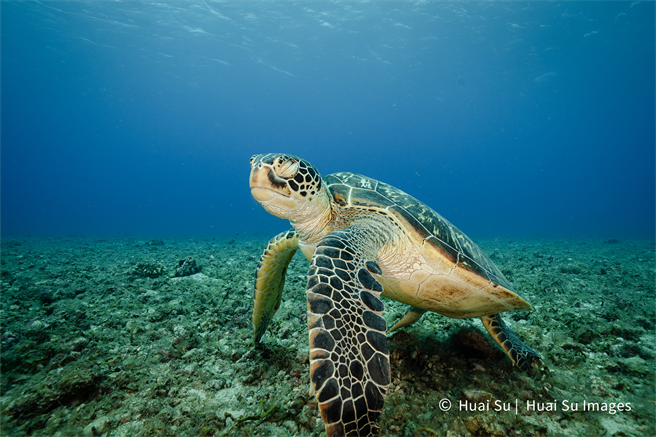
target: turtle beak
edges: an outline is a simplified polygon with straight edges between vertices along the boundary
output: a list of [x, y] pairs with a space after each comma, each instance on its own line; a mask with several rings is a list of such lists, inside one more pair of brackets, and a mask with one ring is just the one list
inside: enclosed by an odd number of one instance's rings
[[273, 205], [287, 209], [294, 209], [296, 206], [296, 201], [290, 197], [289, 189], [286, 183], [282, 187], [277, 184], [273, 184], [272, 181], [278, 179], [272, 169], [266, 165], [254, 166], [251, 170], [249, 181], [252, 196], [269, 211], [268, 205]]
[[262, 168], [258, 168], [257, 166], [251, 169], [249, 181], [249, 186], [251, 189], [262, 186], [264, 181], [263, 178], [264, 173], [270, 171], [267, 167]]
[[256, 166], [252, 168], [250, 175], [249, 184], [253, 197], [259, 202], [266, 202], [272, 200], [275, 194], [270, 188], [268, 173], [272, 170], [265, 166], [259, 168]]

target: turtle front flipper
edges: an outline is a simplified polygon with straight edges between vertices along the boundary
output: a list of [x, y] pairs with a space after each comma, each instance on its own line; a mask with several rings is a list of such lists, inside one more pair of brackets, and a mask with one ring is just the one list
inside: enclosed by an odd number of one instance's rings
[[499, 314], [480, 317], [487, 331], [492, 337], [506, 353], [513, 363], [522, 370], [527, 370], [530, 366], [533, 360], [540, 359], [539, 355], [535, 352], [519, 339], [513, 331], [504, 323]]
[[254, 344], [257, 345], [264, 334], [268, 325], [279, 308], [287, 269], [292, 258], [298, 248], [299, 238], [294, 230], [288, 230], [277, 235], [270, 240], [261, 256], [256, 273], [253, 314], [254, 336]]
[[311, 380], [328, 436], [357, 436], [378, 435], [378, 428], [375, 422], [381, 413], [390, 379], [389, 355], [386, 334], [386, 322], [381, 316], [384, 306], [378, 297], [384, 289], [371, 273], [381, 274], [380, 267], [373, 261], [375, 254], [366, 252], [361, 232], [348, 229], [329, 234], [320, 241], [313, 255], [307, 284], [308, 322], [310, 346]]

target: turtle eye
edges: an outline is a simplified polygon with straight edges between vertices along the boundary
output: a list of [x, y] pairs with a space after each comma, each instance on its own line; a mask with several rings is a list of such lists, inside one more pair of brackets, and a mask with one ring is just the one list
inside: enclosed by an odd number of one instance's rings
[[276, 172], [279, 176], [287, 179], [292, 178], [296, 175], [299, 169], [299, 165], [297, 161], [293, 159], [289, 158], [282, 158], [277, 161], [276, 166]]
[[250, 159], [250, 165], [252, 166], [256, 159], [258, 155], [253, 155]]

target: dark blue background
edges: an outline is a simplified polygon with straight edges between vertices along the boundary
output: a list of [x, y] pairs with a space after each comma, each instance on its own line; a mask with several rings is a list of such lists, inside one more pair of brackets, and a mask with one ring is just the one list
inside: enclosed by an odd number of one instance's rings
[[472, 237], [541, 235], [654, 236], [654, 52], [654, 2], [489, 2], [483, 3], [403, 2], [128, 2], [2, 2], [2, 234], [68, 234], [169, 236], [274, 233], [289, 226], [266, 213], [250, 196], [247, 179], [251, 154], [278, 151], [300, 155], [314, 163], [323, 174], [350, 170], [388, 182], [423, 200]]

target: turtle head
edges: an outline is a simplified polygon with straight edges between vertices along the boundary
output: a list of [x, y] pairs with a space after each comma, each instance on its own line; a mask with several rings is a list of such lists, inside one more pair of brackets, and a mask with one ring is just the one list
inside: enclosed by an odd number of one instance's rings
[[271, 214], [278, 217], [290, 220], [295, 227], [324, 216], [330, 216], [330, 202], [319, 172], [312, 164], [296, 156], [285, 154], [272, 153], [252, 156], [250, 161], [251, 169], [249, 182], [252, 196]]

